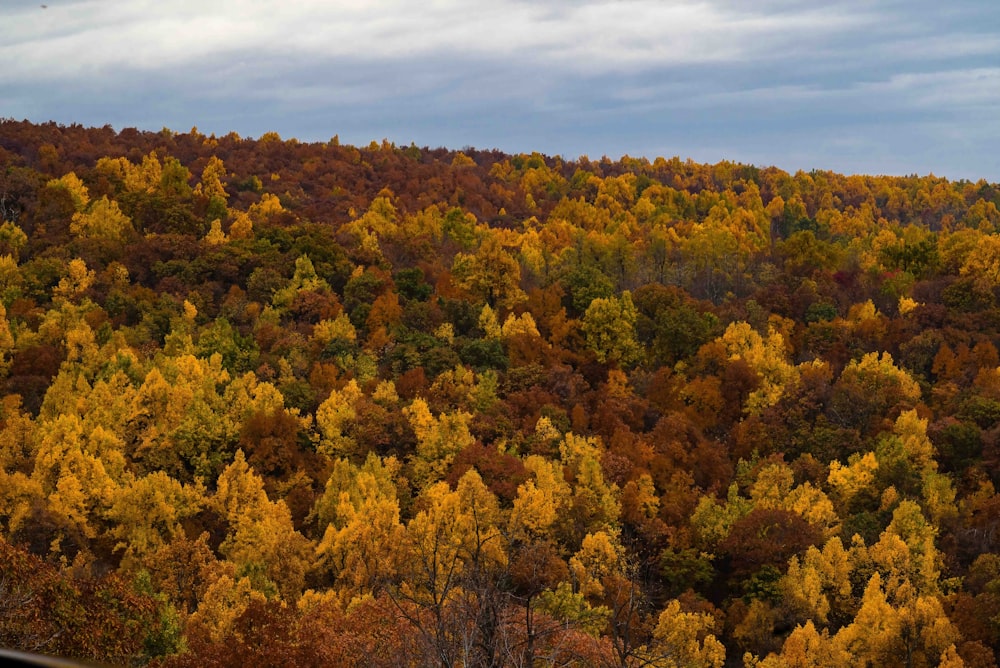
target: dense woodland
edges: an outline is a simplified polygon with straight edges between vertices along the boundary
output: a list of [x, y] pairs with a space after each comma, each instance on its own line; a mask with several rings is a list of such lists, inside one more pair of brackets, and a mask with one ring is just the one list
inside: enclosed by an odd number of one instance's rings
[[373, 143], [366, 148], [282, 139], [71, 127], [4, 120], [0, 133], [0, 646], [116, 664], [296, 666], [995, 666], [1000, 637], [1000, 186], [934, 177], [870, 177], [662, 159], [580, 160]]

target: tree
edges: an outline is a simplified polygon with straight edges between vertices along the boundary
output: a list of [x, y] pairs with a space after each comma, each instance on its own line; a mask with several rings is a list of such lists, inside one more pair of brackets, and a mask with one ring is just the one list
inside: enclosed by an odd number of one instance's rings
[[418, 486], [427, 485], [441, 479], [458, 453], [473, 444], [474, 440], [469, 430], [471, 414], [461, 410], [449, 413], [443, 412], [436, 417], [431, 412], [425, 400], [418, 397], [407, 407], [402, 410], [417, 438], [416, 454], [412, 461], [413, 477]]
[[449, 491], [447, 483], [437, 483], [427, 488], [422, 496], [426, 505], [407, 525], [400, 584], [391, 591], [401, 613], [411, 624], [433, 653], [436, 662], [444, 666], [467, 665], [480, 662], [484, 665], [494, 665], [499, 650], [497, 582], [507, 563], [507, 554], [502, 536], [498, 529], [499, 513], [497, 502], [473, 469], [461, 478], [455, 491]]
[[342, 459], [336, 461], [323, 496], [317, 503], [315, 513], [321, 527], [325, 526], [323, 537], [315, 551], [319, 565], [331, 571], [340, 587], [340, 597], [343, 602], [376, 592], [397, 576], [402, 554], [400, 550], [404, 537], [396, 491], [395, 482], [400, 466], [394, 458], [383, 460], [372, 452], [360, 468]]
[[485, 237], [474, 255], [461, 253], [456, 255], [452, 271], [457, 284], [491, 307], [501, 306], [508, 308], [523, 300], [526, 296], [520, 287], [520, 265], [503, 247], [496, 235], [491, 234]]
[[286, 600], [296, 600], [302, 591], [308, 566], [309, 541], [294, 529], [288, 507], [281, 501], [272, 502], [267, 498], [262, 479], [252, 471], [246, 461], [242, 450], [238, 450], [233, 462], [218, 477], [216, 494], [210, 500], [210, 504], [228, 523], [228, 532], [219, 549], [237, 568], [237, 576], [248, 578], [253, 588], [271, 596], [279, 595]]
[[636, 337], [635, 326], [638, 315], [629, 292], [625, 290], [620, 298], [594, 299], [587, 308], [583, 320], [583, 329], [588, 346], [595, 354], [599, 362], [609, 362], [629, 367], [641, 359], [642, 352]]
[[123, 241], [134, 233], [131, 219], [121, 211], [116, 201], [109, 199], [106, 195], [87, 206], [85, 211], [74, 213], [70, 227], [71, 233], [83, 238], [101, 239], [118, 242]]
[[680, 603], [675, 599], [670, 601], [659, 616], [657, 625], [653, 632], [653, 641], [648, 651], [648, 665], [665, 668], [721, 668], [725, 663], [726, 649], [713, 632], [717, 623], [714, 617], [708, 613], [682, 611]]
[[122, 576], [115, 574], [100, 578], [74, 578], [0, 538], [0, 646], [21, 651], [112, 663], [123, 665], [145, 659], [144, 644], [147, 637], [158, 630], [158, 606], [153, 599], [134, 590]]
[[662, 365], [670, 365], [695, 353], [701, 345], [709, 341], [718, 324], [717, 318], [679, 289], [655, 284], [648, 284], [638, 289], [633, 296], [639, 314], [636, 323], [636, 330], [639, 341], [650, 349], [650, 360]]
[[834, 385], [830, 406], [832, 417], [845, 426], [857, 428], [866, 434], [880, 421], [888, 417], [892, 408], [911, 408], [919, 401], [921, 394], [920, 387], [906, 371], [895, 366], [892, 356], [888, 353], [867, 353], [859, 360], [852, 361], [847, 365]]
[[209, 159], [202, 172], [201, 180], [196, 186], [193, 192], [194, 196], [205, 200], [205, 219], [209, 221], [226, 218], [228, 214], [227, 204], [228, 195], [222, 183], [222, 179], [227, 177], [227, 171], [222, 160], [213, 155]]
[[113, 492], [106, 513], [108, 519], [113, 523], [110, 534], [119, 540], [115, 548], [125, 551], [125, 559], [133, 562], [143, 559], [176, 538], [183, 536], [182, 521], [196, 514], [204, 504], [204, 491], [199, 485], [183, 486], [160, 470], [142, 478], [137, 479]]
[[860, 608], [853, 622], [839, 631], [833, 639], [835, 650], [847, 653], [854, 665], [908, 666], [929, 665], [939, 660], [959, 638], [957, 630], [952, 626], [936, 598], [916, 596], [911, 588], [897, 592], [895, 605], [890, 604], [883, 590], [880, 575], [875, 573], [867, 585]]
[[745, 411], [755, 414], [778, 402], [785, 391], [786, 386], [793, 384], [798, 378], [798, 370], [787, 361], [787, 353], [783, 336], [770, 325], [766, 341], [746, 321], [729, 324], [721, 339], [731, 359], [743, 359], [761, 378], [760, 387], [751, 392], [747, 399]]

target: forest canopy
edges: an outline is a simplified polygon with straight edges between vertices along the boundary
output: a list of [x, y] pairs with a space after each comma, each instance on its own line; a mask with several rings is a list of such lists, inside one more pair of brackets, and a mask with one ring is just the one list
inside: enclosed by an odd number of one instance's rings
[[302, 143], [270, 133], [257, 138], [2, 121], [0, 141], [0, 647], [105, 662], [177, 666], [270, 665], [475, 666], [995, 666], [1000, 632], [1000, 185], [924, 176], [864, 176], [662, 158], [588, 159], [381, 144]]

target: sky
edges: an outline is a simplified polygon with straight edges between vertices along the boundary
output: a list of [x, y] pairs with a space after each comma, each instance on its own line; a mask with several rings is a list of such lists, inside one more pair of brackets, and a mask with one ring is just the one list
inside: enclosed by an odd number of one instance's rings
[[853, 174], [915, 174], [1000, 182], [1000, 4], [994, 0], [805, 1], [791, 0], [438, 1], [434, 0], [41, 0], [1, 0], [0, 21], [0, 117], [122, 128], [190, 130], [255, 137], [269, 131], [302, 141], [340, 140], [357, 146], [387, 139], [403, 146], [493, 149], [574, 157], [680, 157], [708, 163], [728, 160], [795, 171], [821, 169]]

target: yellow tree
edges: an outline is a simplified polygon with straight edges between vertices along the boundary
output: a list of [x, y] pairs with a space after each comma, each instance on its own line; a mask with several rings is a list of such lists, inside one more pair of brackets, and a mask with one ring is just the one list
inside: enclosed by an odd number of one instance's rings
[[653, 633], [653, 641], [646, 652], [641, 653], [643, 664], [658, 668], [722, 668], [725, 662], [726, 651], [724, 646], [715, 635], [717, 621], [711, 614], [702, 612], [685, 612], [678, 601], [675, 599], [670, 601], [660, 615]]
[[570, 572], [576, 582], [579, 593], [588, 598], [597, 600], [603, 597], [605, 593], [602, 581], [610, 576], [620, 575], [624, 557], [624, 549], [619, 543], [615, 535], [604, 531], [598, 531], [594, 534], [589, 533], [584, 537], [579, 550], [569, 561]]
[[227, 205], [228, 196], [221, 180], [228, 176], [223, 161], [215, 156], [212, 156], [203, 169], [201, 180], [195, 187], [194, 196], [203, 198], [207, 201], [206, 216], [208, 220], [223, 219], [228, 215]]
[[850, 665], [853, 657], [840, 647], [834, 645], [826, 631], [819, 633], [811, 620], [795, 628], [784, 642], [780, 653], [771, 654], [761, 661], [752, 656], [744, 657], [744, 664], [751, 668], [838, 668], [842, 666]]
[[914, 407], [921, 397], [920, 387], [908, 372], [896, 366], [890, 353], [867, 353], [859, 360], [853, 360], [847, 365], [834, 385], [830, 407], [835, 419], [846, 426], [867, 430], [877, 426], [887, 415], [891, 409], [905, 409]]
[[787, 387], [798, 379], [798, 372], [795, 366], [789, 363], [784, 338], [781, 333], [769, 326], [766, 339], [759, 334], [747, 322], [736, 322], [729, 325], [720, 339], [731, 359], [742, 359], [758, 374], [761, 380], [759, 388], [755, 390], [748, 396], [745, 411], [751, 414], [759, 414], [763, 409], [773, 405], [782, 397]]
[[499, 627], [489, 621], [503, 612], [498, 589], [506, 571], [507, 555], [503, 537], [499, 530], [500, 514], [496, 497], [488, 490], [475, 470], [471, 469], [459, 481], [455, 490], [451, 491], [446, 483], [436, 483], [427, 488], [418, 501], [423, 508], [407, 525], [400, 571], [400, 585], [390, 590], [399, 611], [411, 624], [442, 665], [466, 665], [472, 647], [481, 647], [487, 656], [496, 656]]
[[355, 457], [360, 454], [356, 451], [356, 441], [346, 432], [356, 417], [356, 407], [363, 395], [356, 381], [353, 379], [341, 389], [331, 391], [330, 396], [318, 407], [316, 415], [316, 423], [322, 438], [317, 447], [318, 452], [331, 457]]
[[432, 483], [440, 479], [448, 469], [456, 454], [473, 444], [475, 440], [468, 429], [472, 415], [460, 409], [451, 413], [442, 412], [435, 418], [424, 399], [418, 397], [402, 411], [415, 433], [417, 440], [416, 455], [412, 461], [413, 478], [418, 487]]
[[996, 286], [1000, 285], [1000, 236], [993, 234], [987, 234], [982, 236], [968, 255], [960, 271], [961, 275], [971, 277], [978, 289], [990, 293]]
[[833, 638], [834, 651], [847, 653], [851, 665], [901, 667], [934, 665], [954, 650], [954, 644], [961, 636], [949, 620], [936, 596], [920, 596], [907, 583], [898, 589], [890, 602], [883, 589], [880, 575], [876, 572], [871, 578], [865, 591], [860, 608], [853, 622], [839, 631]]
[[147, 374], [135, 394], [135, 400], [129, 411], [127, 437], [137, 444], [134, 455], [146, 471], [163, 470], [179, 480], [191, 480], [195, 475], [214, 476], [220, 470], [224, 450], [238, 440], [239, 430], [220, 391], [231, 379], [221, 364], [221, 355], [215, 353], [207, 360], [184, 354], [173, 357], [161, 357]]
[[509, 518], [509, 532], [514, 539], [526, 541], [549, 536], [553, 528], [561, 519], [566, 517], [565, 512], [571, 504], [571, 489], [564, 477], [561, 465], [538, 455], [531, 455], [524, 460], [525, 468], [535, 476], [519, 485]]
[[97, 537], [103, 527], [103, 516], [110, 505], [117, 487], [97, 451], [101, 441], [87, 437], [79, 417], [69, 414], [38, 424], [37, 431], [38, 442], [32, 478], [45, 496], [44, 505], [60, 525], [53, 533], [52, 551], [58, 555], [61, 551], [61, 541], [68, 540], [77, 543], [76, 547], [86, 547], [86, 542]]
[[492, 307], [502, 306], [508, 308], [525, 299], [525, 295], [520, 286], [521, 273], [519, 263], [502, 246], [495, 234], [489, 234], [483, 240], [475, 254], [458, 253], [455, 258], [452, 271], [456, 284], [482, 300]]
[[125, 551], [125, 561], [130, 562], [134, 559], [140, 560], [159, 549], [176, 537], [184, 535], [181, 522], [199, 511], [205, 502], [203, 488], [199, 485], [183, 485], [160, 470], [144, 477], [133, 480], [112, 492], [106, 516], [111, 523], [110, 535], [119, 541], [114, 548]]
[[160, 185], [163, 177], [163, 168], [155, 152], [151, 153], [143, 157], [141, 164], [137, 165], [123, 157], [114, 158], [102, 157], [96, 163], [96, 170], [108, 177], [112, 181], [120, 183], [129, 193], [137, 193], [154, 194]]
[[54, 289], [53, 294], [54, 299], [75, 302], [79, 301], [85, 291], [91, 287], [95, 279], [95, 272], [89, 269], [84, 261], [79, 258], [75, 258], [68, 263], [68, 275], [62, 278]]
[[122, 241], [134, 232], [131, 219], [121, 211], [116, 201], [110, 199], [106, 196], [102, 196], [99, 200], [94, 201], [83, 211], [78, 212], [73, 215], [70, 227], [71, 233], [83, 238], [105, 239], [111, 241]]
[[197, 608], [187, 621], [187, 630], [189, 635], [193, 634], [203, 636], [216, 643], [224, 642], [232, 632], [235, 621], [249, 606], [252, 601], [264, 601], [266, 596], [254, 588], [248, 577], [237, 578], [230, 572], [222, 572], [213, 580], [202, 597]]
[[283, 288], [276, 290], [272, 298], [272, 305], [280, 309], [289, 307], [299, 293], [313, 292], [329, 294], [331, 289], [327, 281], [318, 275], [312, 262], [306, 254], [296, 258], [293, 276], [289, 284]]
[[826, 542], [822, 549], [812, 546], [801, 557], [795, 556], [790, 560], [788, 571], [779, 581], [779, 588], [782, 593], [782, 604], [788, 616], [796, 622], [808, 621], [824, 628], [832, 621], [838, 624], [853, 617], [856, 611], [856, 603], [853, 596], [852, 573], [854, 569], [849, 551], [845, 549], [839, 537], [833, 537]]
[[294, 529], [288, 508], [283, 501], [271, 502], [266, 495], [263, 480], [251, 470], [244, 457], [242, 450], [238, 450], [233, 461], [218, 478], [216, 492], [210, 500], [210, 505], [225, 518], [229, 528], [225, 539], [219, 548], [221, 553], [237, 566], [237, 574], [249, 577], [255, 589], [271, 595], [280, 595], [287, 601], [297, 599], [301, 593], [309, 564], [310, 542]]
[[47, 183], [47, 187], [64, 189], [69, 195], [77, 212], [81, 212], [86, 208], [90, 201], [89, 191], [83, 183], [74, 172], [70, 172], [57, 179], [53, 179]]
[[371, 593], [380, 584], [389, 581], [397, 575], [400, 548], [404, 535], [395, 483], [401, 464], [394, 458], [383, 459], [370, 452], [367, 461], [359, 468], [344, 459], [337, 460], [323, 496], [317, 503], [315, 513], [321, 525], [326, 524], [323, 537], [316, 549], [317, 565], [322, 569], [331, 571], [339, 584], [341, 601], [347, 604], [352, 598]]

